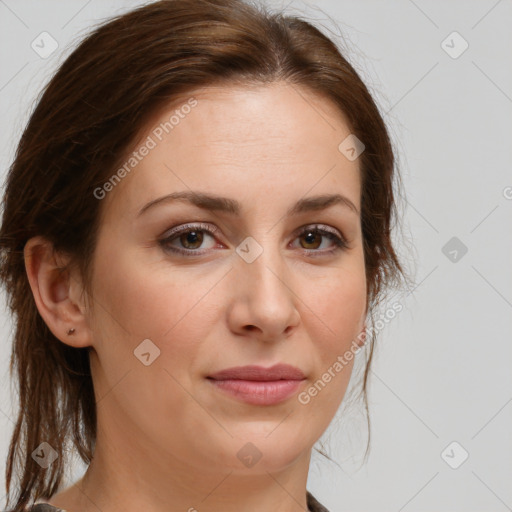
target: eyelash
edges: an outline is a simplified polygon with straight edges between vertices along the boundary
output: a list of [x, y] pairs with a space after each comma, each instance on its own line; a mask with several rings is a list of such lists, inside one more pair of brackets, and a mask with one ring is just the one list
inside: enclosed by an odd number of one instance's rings
[[[180, 249], [169, 245], [173, 240], [184, 234], [192, 232], [206, 232], [214, 237], [219, 228], [200, 223], [198, 224], [187, 224], [172, 230], [168, 236], [158, 242], [161, 247], [166, 251], [187, 256], [197, 256], [206, 253], [195, 250], [187, 249]], [[347, 242], [344, 238], [337, 235], [334, 231], [332, 233], [329, 229], [322, 228], [317, 225], [310, 225], [300, 229], [296, 234], [296, 238], [308, 233], [318, 234], [326, 237], [333, 241], [336, 246], [332, 249], [327, 250], [305, 249], [301, 249], [306, 253], [319, 253], [322, 255], [330, 255], [338, 251], [348, 248]]]

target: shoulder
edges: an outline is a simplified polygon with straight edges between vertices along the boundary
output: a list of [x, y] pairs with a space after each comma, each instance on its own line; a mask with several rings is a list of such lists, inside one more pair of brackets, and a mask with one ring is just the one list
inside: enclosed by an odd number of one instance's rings
[[[326, 508], [307, 490], [307, 505], [310, 512], [329, 512], [327, 508]], [[57, 508], [51, 505], [44, 503], [40, 503], [34, 505], [26, 511], [29, 512], [67, 512], [62, 509]]]
[[308, 510], [311, 512], [329, 512], [327, 508], [325, 508], [308, 490], [307, 492], [307, 502]]
[[[46, 503], [37, 503], [39, 504], [34, 504], [23, 509], [23, 512], [68, 512], [64, 510], [59, 508], [58, 508]], [[13, 510], [6, 510], [1, 512], [16, 512], [17, 508], [16, 510], [12, 509]]]
[[58, 508], [57, 508], [53, 506], [46, 503], [38, 503], [40, 504], [31, 505], [33, 506], [26, 511], [28, 512], [67, 512], [62, 509]]

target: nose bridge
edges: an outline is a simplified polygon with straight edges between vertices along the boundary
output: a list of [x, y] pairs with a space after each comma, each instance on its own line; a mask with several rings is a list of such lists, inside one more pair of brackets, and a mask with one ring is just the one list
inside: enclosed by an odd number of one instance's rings
[[284, 256], [278, 242], [273, 239], [272, 233], [268, 233], [264, 236], [259, 237], [260, 242], [251, 236], [246, 238], [237, 248], [237, 253], [242, 261], [239, 262], [240, 270], [239, 278], [249, 283], [252, 290], [251, 295], [267, 294], [267, 298], [271, 300], [274, 295], [287, 295], [286, 278], [286, 265], [284, 261]]
[[285, 330], [293, 320], [293, 314], [295, 309], [293, 289], [282, 248], [273, 231], [259, 237], [261, 242], [251, 237], [247, 237], [237, 248], [239, 259], [235, 265], [235, 276], [238, 299], [247, 305], [246, 323], [254, 325], [265, 331], [275, 331], [272, 335], [278, 335], [280, 330]]

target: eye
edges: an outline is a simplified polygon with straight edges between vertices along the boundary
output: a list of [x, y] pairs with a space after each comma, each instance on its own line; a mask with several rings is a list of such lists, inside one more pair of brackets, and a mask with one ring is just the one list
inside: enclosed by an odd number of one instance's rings
[[[321, 227], [317, 225], [302, 227], [296, 235], [298, 238], [306, 241], [306, 247], [302, 246], [308, 253], [312, 251], [321, 255], [330, 254], [340, 250], [348, 248], [348, 245], [345, 239], [338, 231], [326, 226]], [[334, 243], [334, 247], [330, 249], [322, 251], [316, 251], [322, 242], [322, 238], [327, 238]]]
[[[194, 256], [201, 255], [208, 251], [208, 248], [201, 251], [196, 250], [203, 244], [205, 237], [204, 233], [213, 238], [218, 229], [216, 227], [201, 223], [199, 224], [187, 224], [171, 229], [167, 236], [159, 241], [160, 246], [166, 251], [189, 256]], [[348, 247], [346, 240], [341, 236], [337, 230], [324, 226], [313, 225], [304, 227], [295, 232], [294, 237], [299, 239], [304, 238], [306, 247], [301, 244], [301, 248], [309, 255], [328, 255]], [[317, 250], [323, 241], [322, 238], [327, 238], [334, 244], [331, 249], [323, 250]], [[180, 248], [171, 244], [177, 241], [181, 246]]]
[[[166, 250], [177, 253], [187, 255], [197, 255], [203, 254], [203, 251], [200, 252], [196, 250], [203, 243], [204, 237], [204, 232], [213, 237], [218, 230], [218, 228], [205, 224], [186, 224], [172, 229], [165, 238], [159, 241], [159, 244]], [[186, 249], [172, 246], [171, 242], [176, 240]]]

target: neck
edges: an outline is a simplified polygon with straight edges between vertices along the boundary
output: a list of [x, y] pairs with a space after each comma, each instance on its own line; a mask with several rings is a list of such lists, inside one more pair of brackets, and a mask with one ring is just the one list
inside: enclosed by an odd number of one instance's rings
[[311, 450], [303, 454], [286, 467], [276, 470], [267, 464], [262, 464], [264, 457], [251, 468], [220, 467], [222, 460], [215, 466], [211, 464], [195, 465], [184, 459], [178, 459], [158, 449], [149, 442], [141, 443], [135, 435], [130, 443], [120, 436], [109, 436], [107, 431], [98, 430], [94, 457], [84, 477], [66, 492], [56, 497], [50, 503], [69, 512], [95, 511], [110, 512], [141, 509], [147, 512], [168, 512], [172, 505], [172, 510], [191, 512], [255, 512], [271, 510], [275, 512], [307, 512], [306, 489]]

